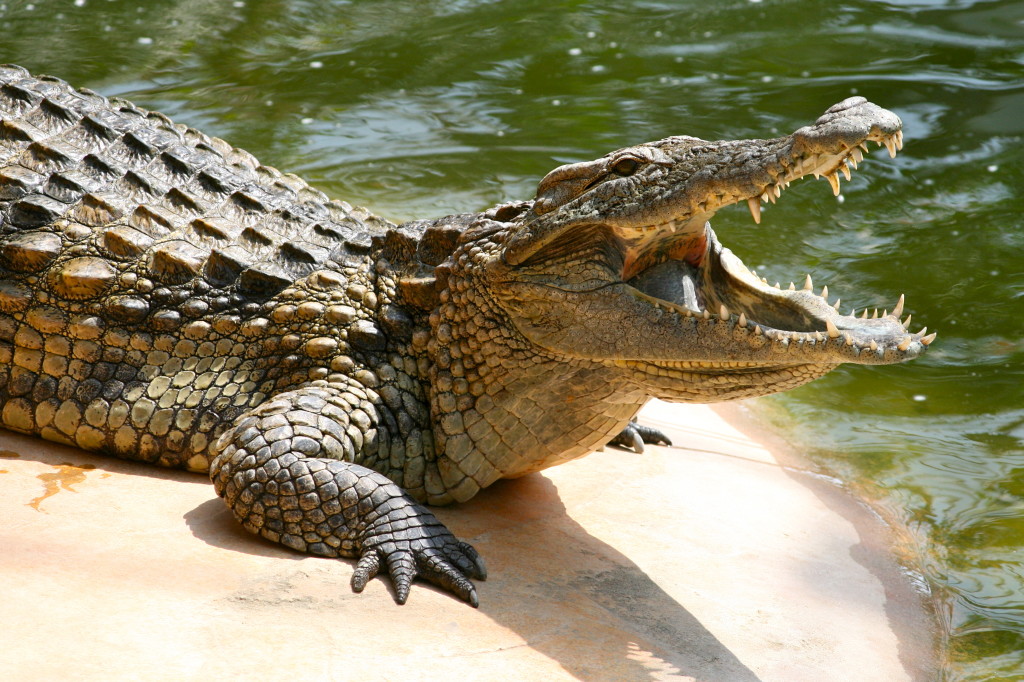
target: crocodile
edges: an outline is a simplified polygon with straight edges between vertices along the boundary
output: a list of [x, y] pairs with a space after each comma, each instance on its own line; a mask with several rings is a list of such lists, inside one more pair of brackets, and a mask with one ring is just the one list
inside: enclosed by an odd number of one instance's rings
[[405, 603], [414, 579], [429, 580], [475, 606], [486, 566], [471, 545], [455, 537], [426, 506], [464, 501], [501, 478], [518, 477], [583, 456], [624, 432], [627, 443], [642, 439], [632, 417], [649, 398], [704, 403], [758, 396], [797, 387], [845, 363], [886, 364], [919, 357], [936, 336], [902, 322], [903, 297], [891, 312], [842, 315], [825, 289], [770, 286], [719, 242], [708, 221], [720, 208], [746, 201], [754, 221], [791, 181], [809, 174], [826, 177], [836, 191], [872, 141], [894, 154], [903, 144], [900, 118], [860, 97], [843, 100], [811, 124], [776, 139], [713, 141], [680, 135], [615, 151], [596, 160], [560, 166], [541, 180], [533, 200], [507, 202], [485, 211], [396, 224], [323, 194], [295, 176], [261, 164], [247, 152], [148, 110], [9, 65], [0, 67], [0, 419], [5, 428], [113, 456], [206, 473], [239, 522], [253, 533], [304, 553], [356, 559], [351, 585], [358, 592], [382, 570], [393, 582], [397, 602]]

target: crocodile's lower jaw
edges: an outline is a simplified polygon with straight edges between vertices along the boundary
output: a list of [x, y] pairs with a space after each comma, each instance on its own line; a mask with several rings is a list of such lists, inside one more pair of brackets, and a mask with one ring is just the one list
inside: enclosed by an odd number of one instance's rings
[[707, 403], [764, 396], [798, 387], [822, 376], [833, 370], [838, 365], [821, 363], [798, 363], [768, 365], [746, 362], [716, 361], [653, 362], [637, 361], [616, 361], [615, 365], [629, 371], [639, 377], [638, 382], [649, 387], [655, 387], [661, 399], [673, 402]]

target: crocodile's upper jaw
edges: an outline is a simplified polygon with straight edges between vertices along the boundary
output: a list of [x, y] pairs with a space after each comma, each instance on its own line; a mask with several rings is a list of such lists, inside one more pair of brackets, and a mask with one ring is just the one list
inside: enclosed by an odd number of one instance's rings
[[[510, 225], [491, 274], [504, 282], [494, 293], [524, 337], [547, 351], [624, 367], [643, 375], [645, 384], [665, 385], [654, 393], [670, 399], [718, 399], [775, 392], [819, 376], [842, 362], [873, 364], [898, 362], [918, 356], [935, 337], [924, 330], [911, 334], [900, 320], [903, 298], [891, 311], [870, 318], [841, 315], [824, 290], [814, 293], [809, 276], [802, 288], [779, 289], [756, 277], [727, 249], [719, 244], [707, 221], [721, 207], [746, 201], [756, 222], [760, 220], [760, 201], [774, 201], [789, 182], [808, 174], [826, 177], [838, 194], [839, 177], [862, 160], [867, 141], [874, 141], [893, 155], [902, 144], [901, 122], [897, 116], [858, 97], [833, 106], [814, 124], [777, 139], [711, 142], [680, 136], [622, 150], [592, 162], [561, 167], [541, 181], [536, 202]], [[679, 396], [670, 388], [679, 382], [708, 385], [706, 391]]]

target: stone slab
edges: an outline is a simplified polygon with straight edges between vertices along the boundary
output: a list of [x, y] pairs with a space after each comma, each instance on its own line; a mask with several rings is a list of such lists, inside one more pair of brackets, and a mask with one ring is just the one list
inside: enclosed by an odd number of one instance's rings
[[0, 679], [9, 680], [451, 680], [530, 680], [886, 681], [927, 679], [931, 669], [932, 626], [919, 597], [888, 555], [882, 523], [825, 478], [779, 462], [768, 450], [704, 406], [675, 406], [654, 402], [645, 409], [645, 423], [662, 427], [677, 444], [639, 454], [611, 448], [546, 472], [499, 483], [464, 505], [440, 510], [438, 515], [456, 534], [474, 544], [487, 561], [491, 578], [478, 585], [481, 606], [477, 611], [428, 585], [416, 584], [406, 607], [394, 605], [387, 581], [376, 580], [359, 596], [348, 588], [353, 563], [304, 556], [250, 535], [236, 525], [205, 477], [118, 461], [0, 430], [0, 582], [2, 588]]

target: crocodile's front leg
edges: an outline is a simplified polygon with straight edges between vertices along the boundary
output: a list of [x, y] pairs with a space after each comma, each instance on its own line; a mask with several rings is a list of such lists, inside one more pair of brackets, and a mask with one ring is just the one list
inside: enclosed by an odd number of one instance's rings
[[209, 470], [217, 491], [246, 529], [289, 547], [323, 556], [359, 558], [351, 583], [358, 593], [384, 564], [394, 584], [397, 603], [405, 603], [414, 577], [422, 577], [452, 592], [475, 607], [479, 603], [475, 589], [469, 578], [485, 579], [486, 569], [474, 548], [456, 539], [430, 511], [418, 504], [387, 477], [365, 467], [341, 460], [354, 449], [346, 427], [348, 403], [343, 399], [344, 387], [320, 382], [280, 395], [241, 416], [217, 443], [218, 454]]
[[635, 450], [637, 454], [643, 454], [646, 444], [663, 444], [669, 446], [673, 445], [671, 439], [659, 429], [638, 423], [635, 416], [620, 433], [607, 444]]

